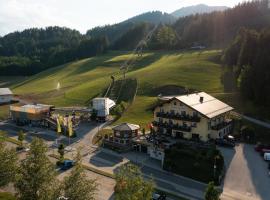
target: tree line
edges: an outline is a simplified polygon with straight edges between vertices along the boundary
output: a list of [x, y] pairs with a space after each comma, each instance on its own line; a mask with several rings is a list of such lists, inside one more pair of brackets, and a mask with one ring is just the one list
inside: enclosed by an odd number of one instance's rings
[[[158, 27], [154, 33], [152, 39], [146, 44], [146, 48], [152, 50], [173, 50], [186, 49], [195, 46], [201, 45], [206, 47], [223, 48], [236, 36], [240, 28], [242, 27], [259, 30], [270, 26], [270, 11], [267, 0], [256, 0], [242, 3], [230, 9], [203, 14], [197, 14], [179, 18], [175, 23], [168, 23], [160, 22]], [[117, 43], [124, 43], [128, 35], [125, 34], [118, 39]], [[124, 45], [117, 45], [117, 49], [127, 50], [128, 48]], [[137, 25], [137, 29], [145, 27]], [[134, 34], [129, 34], [133, 39]], [[118, 42], [122, 40], [124, 42]]]
[[270, 93], [269, 95], [270, 87], [270, 53], [269, 49], [270, 45], [270, 28], [263, 30], [259, 32], [255, 30], [247, 29], [242, 28], [239, 32], [233, 41], [227, 48], [224, 52], [223, 58], [222, 58], [225, 65], [224, 81], [230, 81], [235, 88], [237, 88], [237, 83], [240, 82], [240, 90], [243, 96], [248, 99], [256, 103], [263, 105], [270, 105]]
[[78, 59], [89, 57], [104, 53], [107, 49], [108, 45], [108, 41], [106, 37], [91, 38], [85, 35], [80, 34], [78, 31], [59, 27], [48, 27], [44, 29], [41, 29], [34, 28], [25, 30], [21, 32], [16, 32], [8, 34], [0, 39], [0, 65], [1, 75], [31, 75], [39, 72], [45, 69], [62, 64]]
[[0, 65], [1, 75], [32, 75], [48, 68], [63, 64], [74, 60], [98, 55], [106, 52], [106, 50], [133, 50], [140, 40], [144, 38], [151, 29], [157, 24], [159, 24], [151, 39], [145, 45], [145, 49], [154, 50], [174, 50], [187, 49], [191, 47], [200, 45], [208, 47], [223, 48], [234, 38], [241, 27], [252, 29], [259, 31], [265, 27], [270, 27], [270, 10], [268, 6], [268, 0], [256, 0], [242, 3], [230, 9], [204, 14], [198, 14], [180, 18], [176, 21], [169, 15], [157, 11], [143, 14], [114, 25], [108, 25], [91, 29], [84, 35], [75, 30], [58, 27], [50, 27], [43, 29], [34, 28], [8, 34], [0, 39]]

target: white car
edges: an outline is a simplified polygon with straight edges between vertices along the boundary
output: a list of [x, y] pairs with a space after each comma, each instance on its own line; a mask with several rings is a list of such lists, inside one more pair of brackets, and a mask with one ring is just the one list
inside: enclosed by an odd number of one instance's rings
[[270, 161], [270, 153], [264, 153], [264, 160], [266, 161]]

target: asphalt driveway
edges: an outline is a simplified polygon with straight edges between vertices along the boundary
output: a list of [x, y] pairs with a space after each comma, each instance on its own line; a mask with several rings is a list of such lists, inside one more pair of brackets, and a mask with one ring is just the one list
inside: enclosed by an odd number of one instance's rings
[[227, 170], [226, 176], [224, 180], [224, 183], [222, 199], [226, 200], [229, 199], [266, 200], [270, 200], [270, 176], [268, 175], [268, 171], [267, 164], [260, 155], [260, 154], [254, 151], [254, 145], [243, 144], [239, 144], [234, 149], [224, 148], [220, 148], [224, 156]]

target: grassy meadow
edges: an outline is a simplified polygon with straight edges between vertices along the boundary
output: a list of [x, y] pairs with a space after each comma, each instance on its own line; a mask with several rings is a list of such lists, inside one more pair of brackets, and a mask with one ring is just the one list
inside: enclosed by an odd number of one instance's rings
[[[136, 62], [130, 69], [126, 76], [129, 78], [136, 78], [138, 82], [138, 91], [134, 102], [116, 123], [127, 121], [145, 126], [152, 120], [152, 112], [151, 108], [156, 100], [156, 95], [153, 91], [159, 91], [160, 87], [169, 85], [185, 87], [205, 91], [209, 93], [223, 93], [223, 88], [220, 79], [222, 69], [221, 66], [213, 61], [215, 57], [219, 56], [221, 52], [217, 50], [210, 51], [164, 52], [147, 52], [142, 57], [138, 57]], [[9, 85], [15, 94], [19, 95], [23, 98], [36, 102], [53, 104], [57, 106], [76, 106], [81, 105], [86, 106], [92, 98], [103, 93], [109, 85], [111, 80], [110, 76], [113, 75], [118, 79], [121, 75], [119, 70], [122, 63], [133, 56], [130, 52], [110, 52], [103, 55], [76, 61], [50, 69], [21, 81], [15, 81]], [[57, 90], [57, 83], [60, 83], [60, 89]]]

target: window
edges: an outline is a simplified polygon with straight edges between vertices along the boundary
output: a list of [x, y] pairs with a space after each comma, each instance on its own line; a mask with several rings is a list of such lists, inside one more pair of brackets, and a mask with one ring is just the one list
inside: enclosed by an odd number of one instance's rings
[[115, 136], [120, 137], [121, 136], [120, 132], [116, 132], [115, 135]]
[[211, 122], [208, 122], [208, 130], [212, 129], [211, 128]]
[[119, 141], [121, 142], [119, 143], [124, 144], [124, 141], [122, 140]]
[[198, 112], [193, 112], [193, 116], [198, 116]]
[[181, 115], [186, 115], [186, 111], [181, 111]]
[[192, 124], [192, 127], [197, 127], [197, 125], [194, 121]]
[[175, 107], [177, 104], [177, 102], [174, 102]]

